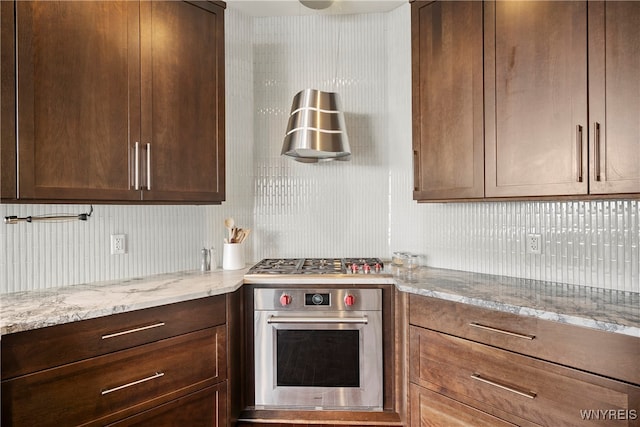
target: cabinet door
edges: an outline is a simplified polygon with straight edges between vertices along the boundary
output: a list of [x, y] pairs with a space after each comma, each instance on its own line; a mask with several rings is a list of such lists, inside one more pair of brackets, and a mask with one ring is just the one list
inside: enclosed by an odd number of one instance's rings
[[142, 108], [142, 128], [144, 167], [143, 186], [149, 190], [143, 192], [143, 199], [157, 201], [182, 201], [219, 202], [224, 199], [224, 46], [223, 8], [206, 2], [194, 3], [167, 1], [141, 2]]
[[2, 426], [61, 426], [82, 425], [93, 421], [94, 425], [102, 425], [149, 409], [209, 386], [226, 381], [226, 326], [218, 326], [124, 350], [41, 371], [2, 382]]
[[565, 2], [498, 1], [485, 3], [485, 101], [486, 123], [485, 140], [486, 158], [485, 193], [486, 197], [566, 195], [586, 194], [588, 190], [587, 149], [587, 23], [586, 2], [569, 1]]
[[412, 383], [409, 385], [410, 397], [410, 425], [413, 427], [438, 427], [442, 426], [455, 427], [464, 427], [468, 426], [483, 427], [507, 427], [516, 425], [505, 421], [467, 405]]
[[599, 426], [637, 425], [636, 413], [640, 400], [640, 387], [564, 366], [525, 356], [450, 335], [410, 326], [410, 367], [409, 374], [412, 382], [518, 425], [567, 426], [593, 426], [592, 413], [597, 411], [616, 413], [599, 419]]
[[608, 1], [606, 2], [589, 2], [589, 76], [590, 88], [589, 95], [590, 139], [591, 155], [590, 162], [590, 194], [640, 193], [640, 1]]
[[45, 2], [17, 2], [16, 10], [17, 28], [18, 158], [18, 197], [22, 199], [57, 200], [139, 200], [139, 192], [130, 191], [131, 145], [139, 139], [139, 123], [129, 118], [129, 112], [139, 110], [139, 59], [138, 24], [139, 12], [137, 3], [124, 1], [96, 2], [49, 1]]
[[186, 426], [219, 427], [227, 426], [226, 405], [227, 401], [226, 394], [227, 381], [162, 405], [124, 420], [108, 425], [116, 427], [140, 427], [144, 426], [157, 427], [169, 427], [181, 425]]
[[15, 11], [15, 2], [1, 1], [0, 7], [0, 99], [0, 199], [15, 199], [17, 195], [17, 171], [15, 143], [16, 139], [15, 126], [16, 113], [15, 92], [15, 23], [14, 19]]
[[42, 328], [3, 335], [0, 358], [2, 378], [4, 380], [110, 353], [222, 324], [226, 323], [226, 299], [224, 295], [215, 296], [101, 317]]
[[482, 2], [432, 2], [418, 1], [412, 4], [412, 54], [414, 181], [414, 199], [423, 200], [465, 198], [481, 198], [484, 194], [483, 107]]

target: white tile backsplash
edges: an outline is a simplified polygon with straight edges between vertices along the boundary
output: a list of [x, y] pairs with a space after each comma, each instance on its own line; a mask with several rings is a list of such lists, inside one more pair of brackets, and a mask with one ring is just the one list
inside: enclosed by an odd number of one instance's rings
[[[640, 292], [640, 206], [638, 201], [498, 202], [417, 204], [412, 198], [410, 6], [406, 4], [386, 14], [252, 18], [228, 8], [225, 15], [226, 57], [227, 201], [220, 206], [135, 206], [97, 205], [90, 221], [49, 224], [0, 225], [0, 293], [199, 268], [200, 247], [216, 245], [218, 266], [221, 261], [224, 217], [233, 216], [238, 224], [254, 229], [245, 249], [247, 260], [254, 261], [264, 257], [367, 256], [389, 257], [392, 251], [403, 250], [421, 254], [426, 265], [613, 289]], [[281, 143], [293, 94], [306, 87], [338, 91], [342, 97], [353, 154], [352, 161], [308, 165], [280, 157]], [[0, 205], [0, 215], [29, 215], [87, 211], [87, 205], [5, 205]], [[127, 255], [109, 255], [109, 234], [126, 232], [129, 246]], [[527, 232], [541, 234], [543, 242], [541, 255], [527, 255], [524, 244]]]

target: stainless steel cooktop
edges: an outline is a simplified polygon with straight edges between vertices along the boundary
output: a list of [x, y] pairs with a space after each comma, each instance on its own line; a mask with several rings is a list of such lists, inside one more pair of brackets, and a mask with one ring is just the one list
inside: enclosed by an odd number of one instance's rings
[[377, 274], [382, 273], [384, 266], [383, 262], [378, 258], [276, 258], [274, 259], [264, 259], [252, 267], [246, 274], [273, 275], [304, 274]]

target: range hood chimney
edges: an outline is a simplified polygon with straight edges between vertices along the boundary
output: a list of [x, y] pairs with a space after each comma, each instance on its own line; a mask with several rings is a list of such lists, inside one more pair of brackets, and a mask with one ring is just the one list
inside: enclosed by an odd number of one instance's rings
[[330, 7], [333, 2], [333, 0], [299, 0], [301, 4], [309, 8], [317, 10], [321, 10]]
[[307, 163], [315, 163], [320, 161], [339, 160], [349, 160], [351, 153], [344, 117], [341, 107], [339, 95], [333, 92], [326, 92], [314, 89], [306, 89], [299, 92], [294, 96], [281, 154], [289, 156], [297, 161]]

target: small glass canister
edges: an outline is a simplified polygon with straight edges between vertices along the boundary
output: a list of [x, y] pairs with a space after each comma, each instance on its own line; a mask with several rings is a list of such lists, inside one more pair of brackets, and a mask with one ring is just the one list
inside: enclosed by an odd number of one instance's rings
[[410, 254], [406, 252], [393, 252], [392, 257], [392, 265], [398, 267], [404, 267], [407, 260]]
[[419, 267], [419, 256], [417, 255], [412, 254], [408, 254], [405, 263], [406, 269], [413, 270]]

